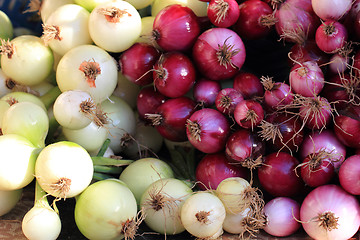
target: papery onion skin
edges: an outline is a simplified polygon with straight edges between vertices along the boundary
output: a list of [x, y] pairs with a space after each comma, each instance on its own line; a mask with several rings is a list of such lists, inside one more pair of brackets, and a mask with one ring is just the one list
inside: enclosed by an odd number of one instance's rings
[[228, 178], [233, 177], [239, 177], [247, 179], [249, 174], [246, 168], [241, 167], [241, 166], [229, 163], [224, 153], [219, 151], [218, 153], [208, 154], [204, 155], [198, 164], [196, 168], [196, 180], [199, 182], [198, 187], [202, 190], [211, 189], [215, 190], [218, 186], [221, 181]]
[[304, 184], [299, 176], [295, 172], [296, 166], [300, 163], [298, 159], [288, 153], [282, 152], [274, 152], [269, 154], [264, 157], [264, 163], [258, 170], [258, 177], [261, 185], [267, 192], [276, 197], [282, 196], [283, 197], [290, 197], [302, 194], [301, 193], [304, 188]]
[[155, 38], [156, 43], [165, 51], [186, 51], [190, 49], [193, 45], [197, 38], [200, 33], [200, 25], [198, 21], [197, 17], [191, 8], [177, 4], [172, 4], [162, 9], [155, 17], [153, 25], [153, 34]]
[[264, 231], [273, 236], [280, 237], [284, 237], [289, 236], [297, 231], [302, 225], [296, 220], [300, 218], [300, 204], [292, 198], [284, 197], [276, 197], [266, 203], [264, 207], [264, 213], [267, 218], [267, 223], [265, 227], [264, 226]]
[[230, 132], [230, 124], [227, 118], [223, 114], [218, 111], [214, 109], [208, 108], [203, 108], [203, 109], [195, 111], [188, 120], [187, 125], [186, 132], [188, 139], [194, 147], [201, 151], [205, 153], [214, 153], [223, 150], [225, 146], [227, 138]]
[[[352, 195], [348, 193], [339, 186], [337, 185], [330, 184], [318, 187], [313, 190], [306, 196], [301, 205], [300, 212], [300, 220], [305, 231], [311, 238], [318, 239], [334, 239], [343, 240], [351, 238], [358, 230], [360, 225], [360, 206], [358, 200]], [[335, 218], [339, 218], [337, 220], [336, 228], [331, 228], [331, 230], [327, 230], [319, 224], [318, 216], [327, 212], [333, 213]]]
[[358, 153], [347, 158], [340, 167], [339, 172], [339, 177], [340, 185], [348, 192], [353, 195], [360, 195], [360, 157], [359, 153]]
[[[211, 28], [200, 34], [193, 46], [192, 52], [193, 60], [201, 74], [211, 80], [215, 80], [219, 81], [231, 78], [235, 76], [241, 68], [245, 62], [246, 52], [244, 44], [241, 38], [233, 31], [227, 28]], [[225, 58], [227, 60], [222, 60], [223, 63], [220, 62], [217, 52], [221, 55], [220, 50], [222, 49], [228, 49], [224, 52], [228, 52]], [[229, 55], [229, 51], [233, 53]]]

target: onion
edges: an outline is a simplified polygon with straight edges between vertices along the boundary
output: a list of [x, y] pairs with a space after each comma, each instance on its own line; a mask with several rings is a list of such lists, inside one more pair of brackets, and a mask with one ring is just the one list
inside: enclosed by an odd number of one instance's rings
[[187, 140], [186, 127], [187, 119], [192, 115], [195, 110], [196, 104], [193, 100], [187, 97], [181, 97], [177, 98], [173, 98], [167, 100], [157, 108], [155, 114], [145, 114], [148, 119], [151, 119], [152, 124], [163, 137], [171, 141], [181, 142]]
[[289, 85], [287, 83], [283, 82], [276, 82], [272, 81], [272, 78], [266, 77], [262, 77], [261, 79], [261, 83], [263, 84], [265, 91], [263, 100], [265, 105], [271, 109], [277, 109], [279, 106], [291, 104], [292, 103], [294, 98], [291, 90]]
[[108, 1], [97, 4], [90, 14], [88, 26], [90, 35], [96, 45], [110, 52], [120, 52], [124, 51], [133, 45], [140, 35], [141, 29], [141, 16], [134, 6], [125, 1]]
[[23, 189], [24, 188], [19, 188], [21, 189], [7, 191], [1, 190], [0, 191], [0, 199], [1, 205], [0, 212], [0, 216], [2, 216], [8, 213], [13, 209], [14, 209], [17, 204], [22, 197]]
[[296, 157], [292, 156], [288, 153], [284, 152], [274, 152], [265, 156], [263, 165], [258, 168], [258, 177], [261, 185], [267, 192], [276, 197], [290, 197], [298, 195], [303, 191], [304, 185], [301, 179], [296, 172], [296, 167], [299, 163], [299, 161]]
[[150, 123], [151, 121], [150, 120], [146, 118], [146, 114], [152, 114], [156, 113], [156, 108], [166, 101], [167, 97], [155, 90], [153, 86], [144, 86], [140, 91], [137, 97], [137, 99], [136, 108], [139, 115], [140, 119], [145, 120], [145, 121]]
[[335, 132], [337, 138], [340, 142], [346, 146], [354, 148], [360, 148], [360, 137], [359, 133], [360, 123], [359, 117], [360, 115], [360, 106], [350, 105], [347, 106], [349, 107], [340, 112], [338, 116], [335, 116], [334, 132]]
[[347, 15], [351, 8], [351, 6], [353, 2], [352, 0], [313, 0], [311, 1], [312, 7], [313, 9], [317, 16], [318, 16], [323, 20], [325, 21], [330, 20], [335, 20], [335, 21], [340, 19]]
[[240, 14], [235, 24], [233, 25], [234, 31], [238, 33], [240, 37], [248, 40], [259, 39], [263, 38], [269, 35], [274, 29], [274, 25], [276, 21], [275, 17], [273, 15], [273, 11], [269, 5], [263, 1], [259, 0], [247, 0], [239, 5]]
[[208, 108], [204, 108], [194, 112], [187, 121], [186, 126], [186, 132], [188, 139], [195, 148], [205, 153], [215, 153], [225, 148], [226, 140], [230, 132], [230, 125], [227, 118], [223, 114], [218, 111], [214, 109]]
[[222, 227], [226, 214], [225, 208], [223, 204], [219, 198], [215, 195], [209, 192], [200, 191], [195, 193], [186, 199], [181, 209], [181, 220], [185, 228], [189, 233], [198, 238], [209, 239], [215, 239], [222, 235], [223, 232]]
[[264, 89], [262, 85], [259, 76], [258, 78], [255, 74], [248, 72], [242, 71], [236, 75], [235, 76], [233, 80], [233, 88], [237, 90], [243, 95], [244, 99], [249, 99], [255, 97], [262, 97], [264, 93]]
[[358, 154], [350, 156], [346, 159], [340, 167], [339, 172], [339, 177], [340, 185], [348, 192], [353, 195], [360, 195], [360, 177], [359, 179], [360, 173], [360, 169], [359, 167], [360, 155]]
[[248, 178], [248, 171], [244, 168], [238, 165], [232, 164], [228, 161], [224, 153], [219, 151], [218, 153], [206, 154], [202, 158], [196, 167], [196, 180], [199, 182], [198, 187], [202, 190], [208, 190], [210, 189], [215, 190], [221, 182], [225, 179], [233, 177], [238, 177], [246, 179]]
[[202, 75], [211, 80], [225, 80], [234, 77], [242, 67], [245, 61], [246, 51], [242, 39], [233, 31], [227, 28], [211, 28], [200, 34], [193, 46], [192, 51], [193, 60]]
[[275, 151], [296, 152], [300, 147], [304, 137], [304, 130], [301, 122], [298, 118], [288, 114], [284, 113], [275, 113], [277, 114], [268, 115], [263, 122], [259, 125], [260, 129], [258, 134], [262, 139], [266, 141], [268, 146]]
[[307, 39], [303, 37], [298, 41], [297, 39], [296, 44], [295, 44], [291, 47], [289, 55], [289, 65], [292, 66], [297, 63], [300, 62], [300, 63], [310, 61], [316, 61], [319, 66], [329, 62], [329, 55], [319, 49], [314, 39]]
[[300, 204], [292, 198], [284, 197], [276, 197], [266, 203], [264, 207], [264, 213], [266, 217], [267, 221], [265, 228], [264, 226], [264, 231], [273, 236], [280, 237], [284, 237], [289, 236], [296, 232], [302, 225], [296, 220], [300, 218]]
[[264, 110], [261, 104], [255, 100], [245, 99], [236, 105], [234, 112], [234, 117], [236, 122], [242, 127], [248, 129], [252, 129], [252, 130], [256, 127], [263, 121], [264, 117]]
[[328, 129], [321, 131], [316, 131], [305, 136], [302, 144], [299, 150], [299, 155], [300, 159], [305, 159], [305, 157], [312, 153], [315, 153], [321, 151], [325, 151], [332, 154], [331, 161], [334, 165], [335, 169], [337, 169], [345, 159], [347, 153], [346, 148], [339, 140], [334, 133], [333, 129]]
[[162, 9], [155, 17], [153, 25], [153, 36], [157, 44], [165, 51], [185, 51], [191, 49], [196, 39], [200, 33], [200, 26], [197, 17], [191, 8], [177, 4], [172, 4]]
[[289, 78], [290, 86], [293, 92], [301, 95], [305, 97], [312, 97], [318, 95], [322, 90], [324, 86], [324, 75], [321, 69], [318, 64], [314, 61], [307, 61], [300, 64], [301, 65], [296, 65], [291, 68]]
[[238, 20], [240, 13], [240, 11], [238, 3], [234, 0], [211, 0], [208, 5], [207, 11], [207, 15], [212, 24], [216, 26], [217, 27], [221, 27], [226, 28], [231, 26]]
[[153, 66], [160, 56], [160, 52], [156, 48], [149, 44], [145, 43], [134, 43], [133, 45], [121, 54], [118, 60], [120, 68], [120, 72], [130, 81], [138, 85], [143, 86], [147, 85], [153, 82], [152, 74], [150, 71], [153, 67]]
[[130, 81], [119, 72], [118, 75], [118, 80], [117, 85], [112, 94], [113, 95], [122, 99], [133, 109], [136, 110], [137, 98], [142, 87]]
[[209, 107], [215, 104], [215, 101], [217, 96], [221, 89], [221, 84], [217, 81], [209, 80], [204, 78], [200, 78], [195, 84], [193, 90], [193, 94], [194, 100], [204, 107]]
[[153, 68], [153, 73], [154, 85], [159, 92], [166, 96], [171, 98], [175, 98], [180, 97], [184, 95], [192, 88], [195, 83], [196, 77], [196, 70], [192, 60], [188, 56], [183, 53], [175, 51], [171, 51], [162, 54], [156, 62]]
[[344, 25], [339, 22], [331, 20], [323, 22], [318, 28], [317, 28], [315, 37], [315, 41], [317, 45], [320, 49], [326, 53], [335, 53], [345, 46], [346, 43], [348, 38], [348, 34], [346, 29]]
[[302, 202], [300, 210], [300, 219], [303, 227], [307, 234], [312, 238], [321, 240], [322, 239], [339, 239], [339, 240], [351, 238], [358, 230], [360, 225], [360, 208], [358, 200], [353, 196], [344, 191], [340, 186], [334, 185], [325, 185], [316, 188], [309, 193]]
[[151, 6], [151, 14], [152, 16], [156, 16], [162, 9], [170, 5], [175, 4], [179, 4], [183, 6], [189, 7], [198, 17], [205, 17], [207, 14], [207, 3], [200, 1], [194, 1], [174, 0], [165, 0], [167, 1], [161, 0], [154, 0], [154, 1]]
[[222, 112], [224, 114], [229, 116], [233, 115], [235, 108], [238, 104], [244, 100], [244, 99], [240, 92], [233, 88], [223, 88], [217, 95], [215, 101], [215, 105], [218, 111]]

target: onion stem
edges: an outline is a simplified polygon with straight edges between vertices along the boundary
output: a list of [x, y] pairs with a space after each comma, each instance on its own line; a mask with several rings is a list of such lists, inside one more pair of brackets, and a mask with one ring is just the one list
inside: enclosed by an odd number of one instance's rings
[[92, 158], [93, 162], [94, 165], [103, 166], [122, 166], [131, 164], [135, 160], [116, 159], [107, 157], [95, 156], [94, 156], [90, 158]]

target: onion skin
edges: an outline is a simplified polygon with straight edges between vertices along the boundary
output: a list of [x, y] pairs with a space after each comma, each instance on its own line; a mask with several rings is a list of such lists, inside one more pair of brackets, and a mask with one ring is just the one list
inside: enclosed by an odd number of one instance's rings
[[[193, 146], [197, 149], [205, 153], [215, 153], [224, 149], [226, 142], [228, 136], [230, 132], [230, 125], [227, 119], [223, 114], [218, 111], [214, 109], [208, 108], [203, 108], [203, 109], [195, 111], [188, 120], [187, 125], [186, 132], [188, 139]], [[195, 125], [196, 130], [192, 129], [192, 125]]]
[[[234, 0], [211, 0], [209, 3], [207, 10], [207, 15], [211, 23], [217, 27], [220, 27], [227, 28], [231, 26], [238, 20], [240, 13], [240, 11], [238, 3]], [[226, 4], [227, 8], [226, 12], [222, 14], [221, 12], [224, 7], [223, 4]]]
[[195, 83], [193, 90], [193, 96], [196, 101], [205, 107], [209, 107], [215, 104], [215, 101], [218, 94], [221, 90], [221, 86], [219, 82], [218, 81], [214, 81], [203, 78], [200, 79], [200, 80]]
[[137, 97], [137, 111], [141, 120], [143, 120], [148, 123], [150, 123], [150, 120], [145, 117], [145, 114], [152, 114], [156, 113], [156, 108], [166, 101], [168, 98], [159, 92], [155, 90], [153, 86], [144, 86], [140, 91]]
[[[246, 52], [244, 44], [242, 40], [237, 33], [227, 28], [211, 28], [200, 34], [193, 46], [192, 52], [193, 60], [197, 66], [197, 68], [202, 75], [211, 80], [215, 80], [219, 81], [229, 79], [235, 76], [241, 68], [245, 62]], [[217, 54], [225, 45], [227, 48], [231, 48], [234, 53], [227, 61], [223, 64], [219, 61]]]
[[[301, 205], [300, 212], [300, 220], [304, 229], [309, 236], [314, 239], [330, 239], [345, 240], [350, 238], [358, 231], [360, 224], [360, 206], [358, 201], [354, 196], [349, 194], [338, 185], [329, 184], [318, 187], [313, 190], [306, 196]], [[328, 230], [319, 224], [319, 215], [326, 213], [327, 212], [332, 213], [338, 218], [336, 228], [332, 228]]]
[[314, 11], [316, 15], [320, 18], [325, 21], [328, 20], [338, 20], [347, 15], [348, 12], [350, 11], [353, 0], [312, 0], [311, 4]]
[[360, 195], [360, 157], [359, 153], [358, 153], [347, 158], [340, 167], [339, 172], [339, 177], [340, 185], [348, 192], [353, 195]]
[[172, 4], [162, 9], [155, 17], [153, 25], [153, 32], [156, 41], [159, 46], [165, 51], [185, 51], [190, 50], [197, 38], [200, 33], [200, 25], [198, 19], [193, 10], [188, 7], [183, 6], [179, 4]]
[[254, 74], [249, 72], [241, 71], [234, 77], [233, 82], [233, 88], [237, 90], [243, 95], [244, 99], [249, 99], [255, 97], [262, 97], [264, 94], [264, 89], [259, 77]]
[[208, 154], [204, 155], [198, 164], [196, 168], [196, 180], [199, 182], [198, 187], [202, 190], [211, 189], [215, 190], [218, 186], [222, 180], [232, 177], [240, 177], [246, 179], [248, 178], [249, 173], [247, 169], [237, 165], [229, 163], [224, 153], [219, 151], [218, 153]]
[[317, 28], [315, 36], [315, 41], [317, 45], [320, 49], [326, 53], [335, 53], [341, 49], [345, 45], [348, 38], [348, 35], [347, 30], [344, 25], [336, 21], [326, 21], [322, 23], [322, 25]]
[[336, 136], [340, 141], [343, 144], [348, 147], [355, 148], [360, 148], [360, 133], [359, 135], [360, 127], [360, 107], [358, 106], [350, 105], [348, 109], [341, 113], [337, 116], [335, 118], [334, 133], [335, 131]]
[[316, 187], [327, 184], [332, 180], [335, 175], [334, 165], [330, 161], [326, 159], [322, 160], [321, 161], [317, 167], [316, 165], [313, 169], [309, 164], [310, 161], [312, 161], [310, 156], [307, 156], [303, 161], [301, 168], [301, 176], [303, 180], [308, 186], [312, 187]]
[[258, 177], [261, 185], [267, 192], [276, 197], [290, 197], [295, 196], [301, 194], [304, 188], [304, 184], [301, 179], [301, 178], [297, 176], [294, 170], [299, 163], [298, 159], [288, 153], [283, 152], [275, 153], [271, 153], [264, 157], [264, 163], [258, 170]]

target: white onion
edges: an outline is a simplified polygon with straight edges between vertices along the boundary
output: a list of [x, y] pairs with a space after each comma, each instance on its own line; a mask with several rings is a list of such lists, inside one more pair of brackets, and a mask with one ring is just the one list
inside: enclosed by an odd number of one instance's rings
[[70, 4], [74, 3], [74, 0], [42, 0], [41, 3], [40, 11], [39, 12], [43, 23], [45, 23], [48, 17], [59, 7], [66, 4]]
[[135, 109], [136, 107], [137, 101], [137, 97], [140, 91], [140, 86], [130, 81], [120, 72], [118, 74], [118, 81], [117, 86], [114, 91], [112, 95], [119, 97], [127, 102], [131, 108]]
[[89, 29], [90, 35], [96, 45], [110, 52], [121, 52], [131, 47], [140, 35], [141, 29], [141, 18], [139, 12], [130, 3], [120, 0], [113, 0], [98, 4], [91, 12], [89, 20]]
[[22, 196], [23, 190], [21, 187], [21, 189], [6, 191], [0, 190], [0, 216], [2, 216], [10, 212], [14, 208], [21, 198]]

